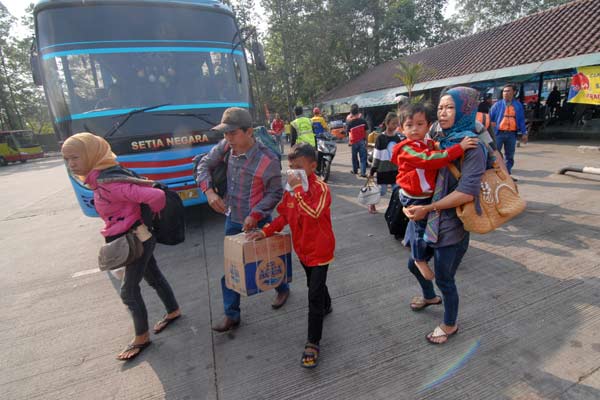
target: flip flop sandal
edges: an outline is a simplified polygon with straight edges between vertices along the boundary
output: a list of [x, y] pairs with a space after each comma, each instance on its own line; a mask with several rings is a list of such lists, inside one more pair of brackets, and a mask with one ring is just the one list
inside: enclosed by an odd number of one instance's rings
[[168, 318], [168, 314], [166, 314], [162, 319], [155, 324], [155, 326], [160, 325], [161, 327], [157, 329], [157, 328], [153, 328], [154, 335], [159, 333], [165, 329], [173, 322], [181, 317], [181, 314], [177, 316], [172, 318]]
[[[301, 363], [302, 367], [307, 368], [314, 368], [318, 366], [319, 360], [319, 350], [320, 352], [319, 346], [315, 345], [311, 343], [307, 343], [305, 346], [305, 350], [302, 355]], [[306, 351], [307, 349], [311, 349], [315, 351]]]
[[426, 300], [421, 296], [416, 296], [411, 299], [410, 307], [412, 311], [420, 311], [432, 305], [437, 305], [442, 304], [442, 298], [438, 296], [435, 297], [440, 301], [438, 301], [431, 303], [426, 302]]
[[130, 343], [126, 348], [122, 350], [120, 354], [131, 351], [132, 350], [139, 349], [139, 351], [132, 356], [128, 358], [119, 358], [119, 356], [117, 356], [117, 360], [122, 361], [130, 361], [134, 359], [146, 348], [153, 342], [149, 341], [142, 344], [136, 344]]
[[[458, 333], [458, 326], [457, 328], [454, 332], [450, 333], [449, 334], [442, 330], [440, 326], [439, 326], [435, 328], [433, 332], [427, 335], [426, 336], [427, 341], [432, 344], [439, 345], [446, 343], [450, 338]], [[437, 342], [431, 339], [438, 339], [440, 338], [445, 338], [445, 340], [441, 342]]]

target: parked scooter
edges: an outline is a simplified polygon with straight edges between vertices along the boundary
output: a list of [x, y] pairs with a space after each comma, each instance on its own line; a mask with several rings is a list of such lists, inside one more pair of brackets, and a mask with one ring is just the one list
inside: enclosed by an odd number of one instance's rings
[[318, 153], [317, 172], [326, 183], [329, 178], [330, 174], [331, 164], [336, 153], [337, 148], [337, 144], [334, 136], [329, 133], [326, 131], [317, 135], [316, 134], [317, 149]]

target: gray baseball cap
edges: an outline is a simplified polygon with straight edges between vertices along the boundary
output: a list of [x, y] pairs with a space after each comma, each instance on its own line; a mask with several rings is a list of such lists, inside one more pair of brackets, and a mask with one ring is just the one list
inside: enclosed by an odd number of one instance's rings
[[214, 130], [225, 133], [226, 132], [230, 132], [240, 128], [251, 128], [253, 124], [251, 115], [247, 109], [238, 107], [232, 107], [225, 110], [222, 117], [220, 124], [211, 129]]

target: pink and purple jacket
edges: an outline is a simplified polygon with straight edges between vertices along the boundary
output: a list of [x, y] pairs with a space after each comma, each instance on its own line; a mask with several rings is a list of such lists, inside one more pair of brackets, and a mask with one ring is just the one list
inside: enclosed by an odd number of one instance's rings
[[407, 195], [417, 197], [428, 197], [432, 195], [434, 190], [437, 173], [439, 169], [447, 166], [452, 161], [460, 157], [465, 153], [459, 143], [444, 150], [433, 150], [434, 142], [430, 140], [425, 141], [406, 139], [395, 146], [392, 153], [391, 162], [398, 166], [398, 171], [396, 182]]
[[143, 203], [147, 204], [153, 212], [157, 213], [165, 207], [166, 203], [165, 193], [160, 189], [133, 184], [119, 182], [98, 184], [97, 180], [101, 170], [92, 170], [86, 178], [85, 182], [94, 192], [94, 198], [95, 208], [105, 224], [104, 228], [101, 230], [101, 234], [106, 237], [118, 235], [127, 232], [136, 222], [141, 221], [141, 211], [140, 204]]

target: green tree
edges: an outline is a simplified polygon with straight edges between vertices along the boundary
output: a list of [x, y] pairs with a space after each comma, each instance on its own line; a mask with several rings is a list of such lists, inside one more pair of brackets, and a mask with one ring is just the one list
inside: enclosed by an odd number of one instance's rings
[[29, 5], [24, 16], [20, 22], [26, 30], [24, 37], [18, 37], [11, 32], [10, 28], [16, 21], [0, 2], [0, 119], [3, 129], [30, 129], [37, 133], [50, 133], [52, 129], [44, 94], [42, 89], [34, 85], [29, 64], [29, 53], [34, 34], [33, 13], [33, 4]]
[[[362, 73], [368, 68], [456, 37], [461, 34], [460, 25], [446, 21], [441, 13], [446, 0], [260, 0], [260, 4], [266, 13], [267, 30], [264, 35], [265, 52], [269, 69], [266, 73], [258, 73], [255, 93], [259, 92], [262, 102], [267, 103], [272, 110], [291, 117], [292, 106], [311, 104], [322, 94]], [[241, 26], [246, 24], [248, 14], [251, 25], [257, 26], [261, 22], [256, 14], [248, 13], [242, 6], [247, 0], [231, 1]]]
[[12, 130], [21, 128], [22, 124], [20, 121], [20, 117], [15, 98], [15, 91], [13, 87], [12, 77], [12, 72], [9, 68], [9, 59], [11, 51], [11, 44], [10, 29], [15, 20], [3, 4], [0, 2], [0, 124], [2, 129]]
[[414, 86], [418, 83], [423, 75], [425, 68], [422, 63], [410, 63], [406, 61], [399, 61], [397, 67], [399, 73], [395, 74], [394, 77], [400, 80], [404, 85], [407, 89], [408, 94], [409, 98], [412, 98], [413, 90]]
[[464, 29], [468, 32], [475, 32], [485, 30], [503, 24], [530, 14], [538, 12], [574, 0], [458, 0], [458, 10]]

